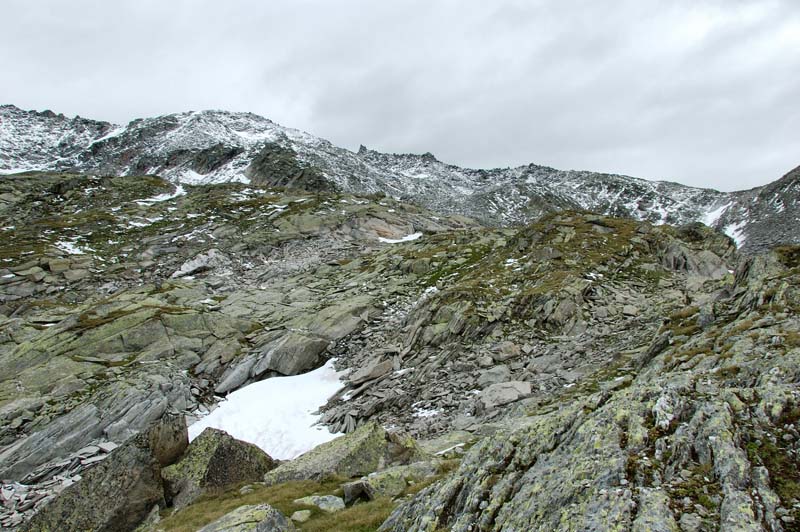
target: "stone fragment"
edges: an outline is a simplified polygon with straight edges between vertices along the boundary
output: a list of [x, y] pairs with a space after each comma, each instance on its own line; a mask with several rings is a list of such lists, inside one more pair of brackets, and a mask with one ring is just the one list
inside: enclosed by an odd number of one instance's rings
[[48, 266], [49, 270], [53, 273], [61, 273], [70, 269], [70, 263], [69, 259], [61, 258], [56, 259], [50, 259], [48, 262]]
[[89, 277], [89, 270], [83, 270], [80, 269], [76, 270], [68, 270], [63, 273], [65, 279], [70, 282], [80, 281], [82, 279]]
[[490, 367], [494, 364], [494, 360], [492, 357], [484, 355], [485, 356], [482, 356], [478, 357], [477, 362], [480, 367], [485, 368]]
[[636, 306], [632, 305], [624, 305], [622, 309], [623, 316], [624, 315], [630, 317], [634, 317], [638, 316], [640, 312], [638, 308]]
[[376, 360], [364, 367], [358, 370], [351, 375], [349, 379], [353, 385], [357, 385], [367, 381], [373, 380], [383, 376], [392, 371], [393, 367], [393, 363], [390, 359], [380, 362]]
[[182, 264], [180, 268], [171, 275], [171, 278], [176, 278], [193, 275], [210, 269], [222, 262], [222, 257], [218, 250], [214, 249], [211, 249], [206, 252], [200, 254]]
[[438, 472], [440, 462], [436, 460], [416, 462], [411, 464], [392, 467], [385, 470], [372, 473], [358, 480], [343, 484], [344, 498], [346, 504], [350, 504], [360, 498], [371, 500], [381, 497], [395, 498], [403, 493], [411, 482], [417, 482], [433, 476]]
[[290, 518], [293, 521], [299, 523], [305, 523], [310, 519], [311, 515], [311, 510], [300, 510], [294, 512]]
[[102, 442], [97, 445], [100, 449], [102, 451], [106, 453], [111, 453], [114, 449], [119, 448], [117, 444], [113, 442]]
[[499, 344], [495, 350], [491, 352], [491, 357], [497, 362], [502, 362], [521, 355], [521, 348], [516, 344], [509, 341], [504, 341]]

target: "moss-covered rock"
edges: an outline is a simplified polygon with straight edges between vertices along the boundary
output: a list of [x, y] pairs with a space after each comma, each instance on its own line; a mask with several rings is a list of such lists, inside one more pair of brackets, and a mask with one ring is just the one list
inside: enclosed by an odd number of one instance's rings
[[335, 475], [351, 478], [360, 476], [383, 469], [393, 464], [417, 461], [425, 456], [411, 437], [399, 437], [389, 433], [376, 423], [370, 422], [351, 433], [321, 445], [293, 460], [283, 464], [265, 475], [264, 480], [269, 485], [292, 480], [320, 480], [328, 476]]
[[259, 480], [276, 465], [270, 456], [255, 445], [235, 439], [223, 431], [211, 428], [207, 428], [190, 444], [186, 452], [177, 463], [165, 468], [162, 472], [168, 497], [175, 508], [181, 508], [191, 503], [205, 491], [223, 489], [239, 483]]
[[243, 506], [229, 513], [199, 530], [198, 532], [288, 532], [296, 530], [294, 525], [281, 513], [267, 504]]
[[153, 506], [165, 504], [161, 476], [161, 467], [167, 465], [163, 460], [170, 460], [180, 449], [180, 441], [185, 442], [186, 426], [182, 416], [166, 416], [147, 430], [113, 451], [111, 456], [87, 472], [79, 482], [67, 488], [20, 529], [29, 532], [122, 532], [132, 530], [147, 516]]

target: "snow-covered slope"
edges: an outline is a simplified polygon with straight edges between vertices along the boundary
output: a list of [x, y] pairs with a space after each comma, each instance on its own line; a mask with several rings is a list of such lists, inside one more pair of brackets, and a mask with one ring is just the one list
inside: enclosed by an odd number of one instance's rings
[[[719, 228], [753, 251], [775, 242], [797, 242], [800, 237], [800, 224], [797, 218], [797, 171], [772, 185], [742, 192], [728, 193], [630, 177], [582, 171], [565, 171], [532, 164], [522, 167], [486, 170], [462, 168], [439, 161], [432, 154], [385, 154], [361, 147], [357, 153], [340, 148], [321, 138], [277, 124], [256, 114], [219, 111], [188, 112], [136, 120], [124, 126], [59, 115], [21, 110], [13, 106], [1, 106], [0, 111], [0, 174], [31, 170], [70, 170], [118, 175], [157, 174], [175, 182], [195, 184], [250, 180], [277, 186], [335, 189], [356, 193], [383, 193], [421, 204], [444, 213], [460, 213], [490, 224], [525, 223], [555, 209], [581, 209], [661, 223], [681, 224], [699, 220]], [[785, 229], [778, 240], [769, 236], [774, 221], [779, 219]]]

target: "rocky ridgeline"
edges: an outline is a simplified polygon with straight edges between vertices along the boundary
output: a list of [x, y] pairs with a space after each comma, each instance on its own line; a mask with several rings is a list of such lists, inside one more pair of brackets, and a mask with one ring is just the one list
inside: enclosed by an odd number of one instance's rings
[[[106, 177], [76, 174], [30, 173], [0, 179], [0, 479], [4, 480], [2, 524], [33, 530], [221, 530], [271, 525], [277, 529], [491, 530], [570, 529], [697, 530], [794, 530], [800, 522], [798, 440], [800, 357], [800, 253], [787, 246], [756, 257], [741, 256], [730, 238], [699, 223], [676, 227], [573, 211], [548, 214], [535, 223], [516, 227], [485, 227], [461, 216], [445, 216], [380, 195], [364, 196], [230, 183], [176, 186], [158, 177]], [[216, 430], [184, 447], [182, 422], [211, 410], [224, 395], [261, 379], [308, 372], [334, 357], [347, 374], [344, 388], [320, 410], [329, 429], [347, 435], [282, 464]], [[167, 435], [168, 460], [152, 431]]]
[[130, 175], [157, 174], [175, 183], [202, 184], [238, 182], [360, 194], [382, 193], [444, 213], [465, 215], [493, 227], [530, 223], [549, 213], [565, 210], [584, 210], [662, 224], [680, 225], [700, 220], [735, 237], [746, 251], [762, 251], [775, 244], [800, 243], [797, 170], [772, 184], [747, 191], [727, 193], [666, 182], [656, 182], [625, 176], [584, 171], [566, 171], [533, 164], [513, 168], [467, 169], [439, 161], [431, 154], [385, 154], [363, 147], [354, 153], [310, 134], [282, 126], [255, 114], [218, 111], [188, 112], [135, 120], [124, 126], [77, 117], [69, 118], [49, 112], [24, 111], [11, 105], [0, 106], [0, 174], [27, 170], [68, 171], [106, 175]]

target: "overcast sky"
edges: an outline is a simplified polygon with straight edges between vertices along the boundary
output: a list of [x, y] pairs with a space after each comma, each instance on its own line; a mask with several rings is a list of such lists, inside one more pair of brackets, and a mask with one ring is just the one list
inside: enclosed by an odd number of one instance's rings
[[471, 167], [511, 166], [533, 162], [561, 168], [605, 171], [730, 190], [769, 183], [800, 163], [800, 0], [595, 0], [459, 1], [147, 0], [1, 0], [0, 11], [0, 103], [119, 122], [145, 116], [209, 108], [256, 112], [284, 125], [309, 131], [353, 150], [360, 144], [386, 152], [432, 152], [441, 160]]

